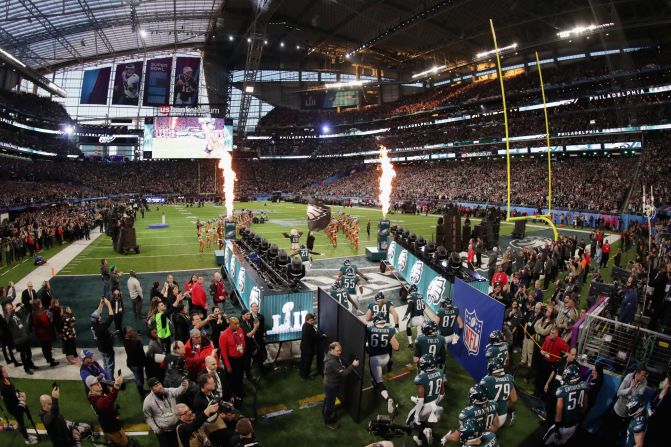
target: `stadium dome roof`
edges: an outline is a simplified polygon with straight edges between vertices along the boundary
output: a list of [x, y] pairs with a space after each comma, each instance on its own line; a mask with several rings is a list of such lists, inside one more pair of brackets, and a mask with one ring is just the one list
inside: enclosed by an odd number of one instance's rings
[[0, 47], [31, 67], [36, 69], [70, 64], [141, 49], [179, 47], [202, 44], [205, 40], [209, 30], [213, 29], [216, 18], [220, 13], [224, 0], [5, 0], [0, 5]]
[[[145, 50], [196, 47], [215, 48], [218, 56], [227, 59], [227, 65], [245, 66], [246, 42], [255, 19], [263, 25], [256, 29], [257, 37], [267, 40], [268, 49], [277, 50], [280, 42], [287, 42], [287, 51], [264, 51], [262, 66], [306, 66], [305, 59], [314, 58], [331, 63], [350, 61], [383, 68], [416, 69], [429, 64], [453, 64], [471, 60], [476, 53], [492, 48], [487, 19], [494, 17], [500, 44], [519, 41], [521, 50], [541, 47], [547, 49], [558, 40], [557, 32], [577, 26], [612, 22], [621, 40], [660, 38], [660, 33], [650, 34], [651, 27], [668, 27], [671, 3], [660, 0], [566, 0], [552, 2], [531, 0], [237, 0], [6, 0], [0, 3], [0, 47], [33, 68], [45, 72], [57, 67]], [[292, 60], [288, 62], [289, 44], [294, 50]]]

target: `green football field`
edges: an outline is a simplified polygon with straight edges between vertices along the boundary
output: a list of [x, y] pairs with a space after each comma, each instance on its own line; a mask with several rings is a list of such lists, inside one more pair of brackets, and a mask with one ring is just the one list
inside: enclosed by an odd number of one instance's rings
[[[139, 214], [135, 225], [138, 243], [141, 247], [140, 255], [121, 255], [113, 251], [110, 237], [102, 236], [96, 240], [59, 273], [69, 275], [99, 274], [100, 258], [106, 258], [124, 272], [132, 270], [139, 272], [158, 272], [210, 268], [216, 267], [214, 260], [214, 246], [200, 254], [196, 231], [196, 219], [207, 220], [225, 213], [225, 208], [208, 204], [202, 208], [178, 206], [154, 206], [143, 220]], [[289, 241], [281, 234], [294, 228], [307, 234], [306, 215], [306, 204], [251, 202], [247, 203], [236, 203], [236, 209], [250, 209], [257, 213], [265, 210], [270, 222], [253, 226], [253, 230], [281, 248], [289, 249]], [[332, 214], [336, 217], [339, 210], [358, 217], [361, 227], [359, 251], [355, 250], [343, 234], [339, 232], [338, 247], [333, 249], [323, 232], [316, 233], [315, 251], [322, 253], [314, 260], [331, 258], [364, 255], [366, 245], [372, 246], [376, 244], [376, 223], [382, 218], [381, 211], [372, 209], [332, 207]], [[429, 240], [435, 235], [436, 217], [401, 214], [391, 214], [387, 217], [395, 224], [408, 228]], [[552, 233], [544, 225], [539, 228], [527, 227], [527, 233], [548, 236]], [[148, 229], [149, 224], [161, 223], [163, 212], [170, 228], [158, 229]], [[511, 234], [513, 225], [502, 224], [500, 234], [503, 239]], [[365, 227], [367, 220], [371, 220], [371, 237], [366, 236]]]
[[[145, 280], [164, 277], [165, 272], [180, 272], [176, 277], [181, 284], [192, 269], [203, 272], [215, 268], [214, 247], [200, 254], [196, 233], [195, 219], [205, 220], [225, 213], [225, 208], [209, 204], [202, 208], [178, 206], [156, 206], [142, 219], [139, 214], [136, 222], [137, 240], [142, 249], [140, 255], [120, 255], [113, 252], [109, 236], [101, 236], [65, 267], [53, 281], [55, 291], [60, 294], [62, 301], [77, 300], [87, 304], [98, 295], [100, 258], [106, 258], [126, 273], [131, 269], [144, 274]], [[316, 375], [306, 381], [299, 379], [296, 360], [277, 363], [276, 369], [263, 376], [255, 389], [248, 384], [249, 395], [242, 410], [245, 414], [257, 417], [257, 431], [265, 446], [324, 446], [328, 445], [363, 446], [376, 440], [365, 430], [369, 419], [379, 413], [386, 413], [386, 404], [368, 388], [363, 395], [365, 418], [358, 425], [340, 411], [341, 428], [335, 432], [326, 428], [321, 421], [320, 409], [321, 377]], [[289, 241], [281, 234], [295, 228], [306, 233], [306, 205], [284, 203], [254, 203], [236, 203], [239, 208], [251, 209], [256, 212], [265, 211], [270, 219], [268, 223], [254, 226], [253, 230], [285, 249], [289, 249]], [[315, 250], [322, 254], [314, 260], [364, 255], [366, 246], [374, 246], [377, 221], [382, 217], [378, 210], [354, 208], [346, 208], [347, 213], [359, 216], [362, 228], [360, 247], [358, 253], [340, 233], [338, 248], [332, 248], [322, 232], [317, 235]], [[451, 357], [447, 369], [447, 393], [442, 405], [445, 411], [440, 421], [434, 428], [437, 437], [457, 428], [457, 414], [467, 404], [467, 390], [474, 382]], [[400, 334], [401, 351], [394, 354], [394, 366], [391, 376], [398, 376], [387, 385], [391, 395], [401, 404], [395, 423], [402, 423], [412, 406], [410, 396], [415, 394], [414, 372], [405, 334]], [[538, 445], [540, 425], [536, 416], [519, 400], [517, 422], [514, 426], [502, 428], [498, 434], [500, 446]], [[91, 422], [95, 421], [79, 381], [62, 381], [63, 411], [65, 418]], [[137, 393], [131, 383], [120, 399], [122, 421], [129, 430], [146, 430]], [[434, 236], [436, 216], [388, 215], [392, 223], [406, 227], [428, 239]], [[27, 392], [35, 420], [39, 422], [37, 414], [39, 394], [50, 390], [51, 380], [17, 380], [17, 386]], [[529, 390], [533, 387], [529, 371], [521, 368], [515, 376], [519, 390]], [[24, 443], [14, 432], [0, 433], [0, 445], [19, 445]], [[549, 237], [552, 233], [543, 225], [537, 227], [527, 226], [527, 234]], [[512, 225], [502, 224], [500, 234], [503, 248], [510, 239]], [[147, 229], [150, 223], [160, 223], [164, 212], [169, 229]], [[153, 436], [139, 436], [137, 441], [144, 446], [157, 445]], [[395, 446], [415, 445], [409, 437], [394, 438]], [[365, 222], [371, 220], [371, 238], [366, 235]], [[261, 416], [274, 411], [284, 414], [268, 418]], [[364, 378], [364, 387], [369, 388], [370, 378], [367, 374]], [[332, 207], [334, 216], [342, 208]], [[587, 239], [588, 233], [576, 233]], [[39, 445], [50, 445], [46, 440]]]

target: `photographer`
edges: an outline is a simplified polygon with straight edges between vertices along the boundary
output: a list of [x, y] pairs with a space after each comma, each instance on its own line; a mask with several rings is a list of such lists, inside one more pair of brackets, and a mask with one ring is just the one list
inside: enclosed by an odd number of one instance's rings
[[210, 444], [206, 434], [200, 429], [207, 419], [218, 411], [220, 404], [214, 403], [201, 412], [196, 415], [186, 404], [178, 404], [176, 407], [176, 416], [180, 419], [176, 429], [178, 445], [180, 447], [186, 447], [209, 446]]
[[[197, 381], [199, 390], [194, 397], [192, 407], [194, 412], [204, 411], [207, 407], [215, 403], [222, 405], [221, 396], [217, 391], [217, 384], [214, 377], [210, 374], [204, 373], [199, 376]], [[226, 424], [219, 413], [207, 419], [203, 426], [203, 431], [207, 433], [209, 439], [214, 446], [226, 446], [229, 435], [226, 431]]]
[[123, 376], [119, 374], [114, 378], [114, 383], [108, 394], [104, 394], [102, 385], [95, 376], [91, 376], [87, 377], [86, 384], [89, 389], [88, 399], [98, 418], [99, 423], [106, 439], [112, 446], [119, 447], [126, 447], [130, 445], [127, 437], [122, 427], [117, 408], [116, 401], [120, 389], [123, 382]]
[[157, 378], [152, 377], [147, 381], [151, 391], [144, 400], [143, 407], [143, 413], [145, 420], [156, 436], [160, 447], [177, 447], [177, 440], [175, 430], [179, 421], [176, 415], [177, 398], [185, 394], [189, 386], [188, 379], [183, 380], [180, 387], [172, 388], [165, 388]]
[[7, 410], [17, 421], [18, 430], [22, 435], [27, 445], [37, 444], [38, 440], [36, 436], [28, 435], [24, 419], [24, 414], [30, 418], [28, 409], [26, 406], [26, 394], [17, 390], [10, 379], [8, 369], [4, 366], [0, 366], [0, 394]]
[[[114, 340], [113, 336], [109, 329], [114, 319], [114, 313], [110, 302], [107, 298], [102, 297], [97, 309], [91, 315], [91, 329], [98, 349], [103, 357], [103, 364], [110, 378], [114, 372], [115, 362], [114, 347], [113, 349]], [[108, 310], [108, 315], [104, 322], [102, 320], [102, 310], [105, 305]]]
[[210, 309], [212, 310], [212, 314], [208, 315], [207, 319], [210, 331], [210, 338], [213, 344], [215, 349], [219, 348], [218, 344], [220, 335], [228, 326], [228, 318], [221, 310], [218, 306], [214, 306]]
[[60, 414], [59, 402], [60, 390], [58, 386], [54, 386], [51, 395], [41, 395], [40, 400], [41, 410], [40, 417], [46, 429], [48, 435], [54, 447], [76, 447], [81, 446], [82, 439], [92, 435], [91, 427], [85, 423], [77, 423], [65, 420], [62, 414]]

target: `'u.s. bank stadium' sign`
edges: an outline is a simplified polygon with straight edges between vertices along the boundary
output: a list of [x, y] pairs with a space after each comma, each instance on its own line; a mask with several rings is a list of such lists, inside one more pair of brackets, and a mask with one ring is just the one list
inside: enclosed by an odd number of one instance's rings
[[219, 107], [210, 106], [206, 104], [191, 106], [167, 105], [156, 107], [155, 108], [154, 116], [196, 116], [209, 117], [213, 115], [219, 115], [221, 110]]
[[256, 302], [259, 306], [260, 312], [265, 318], [266, 341], [270, 343], [301, 339], [302, 326], [308, 313], [313, 313], [313, 292], [304, 285], [300, 290], [292, 292], [279, 292], [268, 289], [264, 280], [237, 250], [234, 244], [229, 241], [225, 245], [224, 267], [227, 273], [231, 284], [246, 309], [250, 309], [251, 305]]

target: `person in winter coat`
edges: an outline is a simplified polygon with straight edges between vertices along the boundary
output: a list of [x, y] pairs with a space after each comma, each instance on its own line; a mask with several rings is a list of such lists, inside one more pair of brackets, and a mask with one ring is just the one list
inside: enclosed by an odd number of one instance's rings
[[15, 310], [13, 304], [9, 303], [5, 305], [5, 317], [7, 320], [10, 333], [17, 351], [20, 355], [24, 370], [27, 374], [32, 375], [34, 370], [39, 369], [32, 360], [32, 353], [30, 348], [28, 328], [29, 309], [24, 306], [19, 302]]
[[32, 321], [31, 319], [34, 334], [41, 344], [41, 348], [45, 359], [51, 367], [57, 366], [59, 362], [55, 361], [52, 354], [52, 346], [55, 339], [55, 331], [53, 326], [51, 313], [43, 309], [42, 302], [40, 299], [33, 302]]
[[322, 413], [325, 424], [330, 428], [335, 430], [338, 426], [335, 417], [335, 403], [337, 395], [346, 376], [353, 372], [355, 368], [359, 366], [359, 360], [355, 358], [349, 366], [344, 365], [341, 357], [342, 353], [342, 347], [339, 342], [334, 342], [329, 345], [329, 350], [324, 359], [324, 386], [325, 396]]
[[126, 363], [128, 368], [132, 371], [138, 392], [142, 401], [143, 401], [147, 393], [144, 389], [144, 383], [145, 367], [147, 364], [147, 359], [142, 342], [141, 338], [132, 326], [125, 326], [124, 333], [123, 343], [127, 358]]

